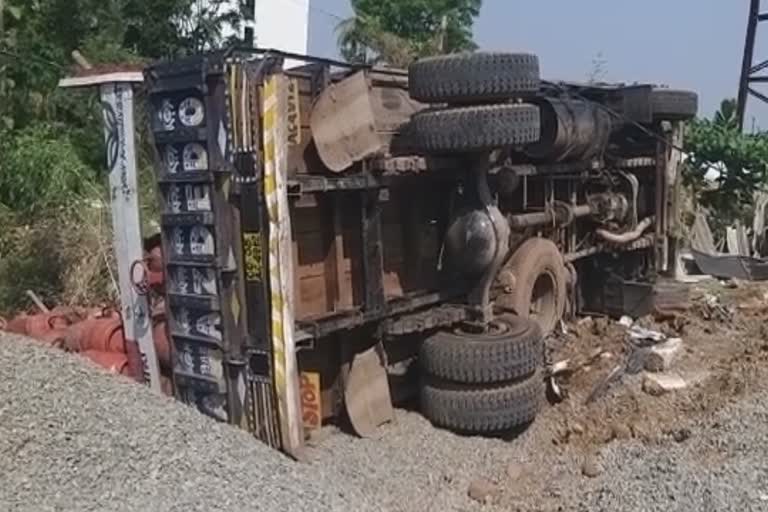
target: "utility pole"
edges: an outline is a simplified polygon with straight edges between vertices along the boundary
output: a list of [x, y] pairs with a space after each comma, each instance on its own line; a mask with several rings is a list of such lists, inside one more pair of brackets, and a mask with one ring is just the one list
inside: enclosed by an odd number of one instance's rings
[[754, 54], [757, 31], [759, 24], [764, 21], [768, 21], [768, 13], [761, 13], [761, 0], [750, 0], [749, 16], [747, 24], [746, 38], [744, 52], [737, 104], [737, 117], [739, 126], [742, 130], [744, 126], [746, 108], [749, 96], [753, 96], [764, 102], [768, 103], [768, 96], [752, 88], [751, 83], [768, 83], [768, 75], [755, 75], [768, 68], [768, 60], [763, 60], [754, 66]]

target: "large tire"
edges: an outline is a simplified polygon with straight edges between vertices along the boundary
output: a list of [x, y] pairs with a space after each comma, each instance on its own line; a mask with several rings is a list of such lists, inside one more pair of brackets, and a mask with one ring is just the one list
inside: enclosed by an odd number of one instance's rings
[[500, 105], [474, 106], [425, 111], [415, 114], [412, 118], [409, 129], [413, 147], [417, 150], [428, 153], [442, 153], [484, 151], [506, 146], [521, 146], [538, 141], [540, 132], [539, 110], [537, 106], [528, 104], [502, 104]]
[[529, 378], [519, 382], [486, 387], [452, 384], [428, 378], [422, 382], [420, 397], [422, 414], [436, 426], [460, 432], [481, 434], [508, 431], [528, 424], [533, 421], [541, 408], [544, 395], [544, 381], [540, 371]]
[[564, 315], [567, 295], [567, 274], [562, 256], [554, 243], [544, 238], [533, 238], [523, 243], [515, 252], [506, 267], [516, 279], [510, 293], [505, 293], [497, 299], [499, 305], [509, 308], [520, 316], [533, 319], [539, 324], [544, 336], [550, 335]]
[[426, 339], [421, 348], [419, 359], [423, 370], [429, 375], [459, 383], [475, 384], [505, 382], [530, 376], [542, 365], [544, 349], [542, 333], [537, 323], [509, 314], [498, 316], [491, 325], [491, 331], [484, 333], [474, 333], [459, 331], [440, 331]]
[[538, 59], [535, 55], [507, 53], [479, 52], [445, 55], [426, 58], [413, 63], [409, 68], [409, 91], [412, 98], [425, 103], [476, 103], [498, 101], [536, 93], [540, 87], [540, 72]]
[[654, 118], [661, 120], [685, 120], [694, 118], [698, 111], [698, 96], [695, 92], [682, 90], [660, 89], [654, 89], [651, 94], [651, 106]]

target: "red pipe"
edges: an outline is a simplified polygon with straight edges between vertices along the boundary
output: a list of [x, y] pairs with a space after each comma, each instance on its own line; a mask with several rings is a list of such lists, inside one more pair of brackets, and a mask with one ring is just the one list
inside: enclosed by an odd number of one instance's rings
[[126, 354], [93, 350], [87, 350], [82, 353], [83, 356], [91, 360], [91, 361], [113, 373], [123, 375], [129, 375], [128, 368], [128, 360]]

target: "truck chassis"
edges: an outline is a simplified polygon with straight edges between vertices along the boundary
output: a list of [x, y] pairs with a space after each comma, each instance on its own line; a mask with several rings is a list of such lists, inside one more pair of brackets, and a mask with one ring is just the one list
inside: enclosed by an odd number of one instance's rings
[[[536, 57], [511, 54], [480, 54], [440, 57], [415, 64], [410, 71], [375, 69], [271, 51], [248, 50], [208, 54], [152, 66], [146, 71], [162, 218], [169, 328], [175, 354], [174, 381], [177, 397], [219, 420], [242, 426], [267, 443], [299, 457], [307, 434], [328, 419], [346, 416], [363, 436], [387, 417], [387, 405], [412, 398], [420, 373], [417, 355], [422, 352], [422, 407], [435, 424], [459, 430], [485, 431], [531, 420], [537, 408], [520, 405], [540, 401], [539, 388], [508, 377], [539, 381], [544, 337], [556, 329], [562, 317], [583, 312], [642, 315], [652, 307], [656, 277], [674, 269], [677, 175], [684, 120], [695, 115], [695, 94], [643, 86], [585, 85], [541, 82]], [[484, 343], [507, 336], [489, 348], [526, 346], [527, 363], [514, 371], [482, 368]], [[475, 95], [435, 88], [445, 67], [444, 79], [491, 81], [507, 75], [518, 89]], [[478, 396], [493, 406], [469, 415], [445, 409], [448, 392], [432, 380], [450, 376], [466, 387], [453, 397], [473, 407], [468, 397]], [[466, 365], [440, 362], [453, 337], [472, 342]], [[282, 70], [285, 57], [303, 59], [303, 67]], [[516, 404], [508, 413], [500, 399]]]

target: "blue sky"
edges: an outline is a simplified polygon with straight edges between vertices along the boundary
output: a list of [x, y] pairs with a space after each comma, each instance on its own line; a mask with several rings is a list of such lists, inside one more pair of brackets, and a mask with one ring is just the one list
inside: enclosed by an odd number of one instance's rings
[[[474, 27], [475, 40], [483, 50], [535, 51], [540, 57], [543, 77], [551, 79], [585, 80], [597, 56], [603, 56], [606, 81], [648, 82], [695, 90], [700, 94], [701, 113], [710, 117], [724, 97], [736, 97], [743, 48], [748, 0], [646, 0], [641, 2], [621, 0], [484, 0], [481, 14]], [[335, 17], [348, 17], [352, 13], [348, 0], [311, 0], [310, 43], [309, 54], [326, 57], [337, 57], [335, 26], [339, 20]], [[748, 113], [747, 129], [753, 116], [760, 127], [768, 128], [768, 107], [753, 99]], [[759, 33], [755, 60], [768, 59], [768, 26], [767, 22]]]

